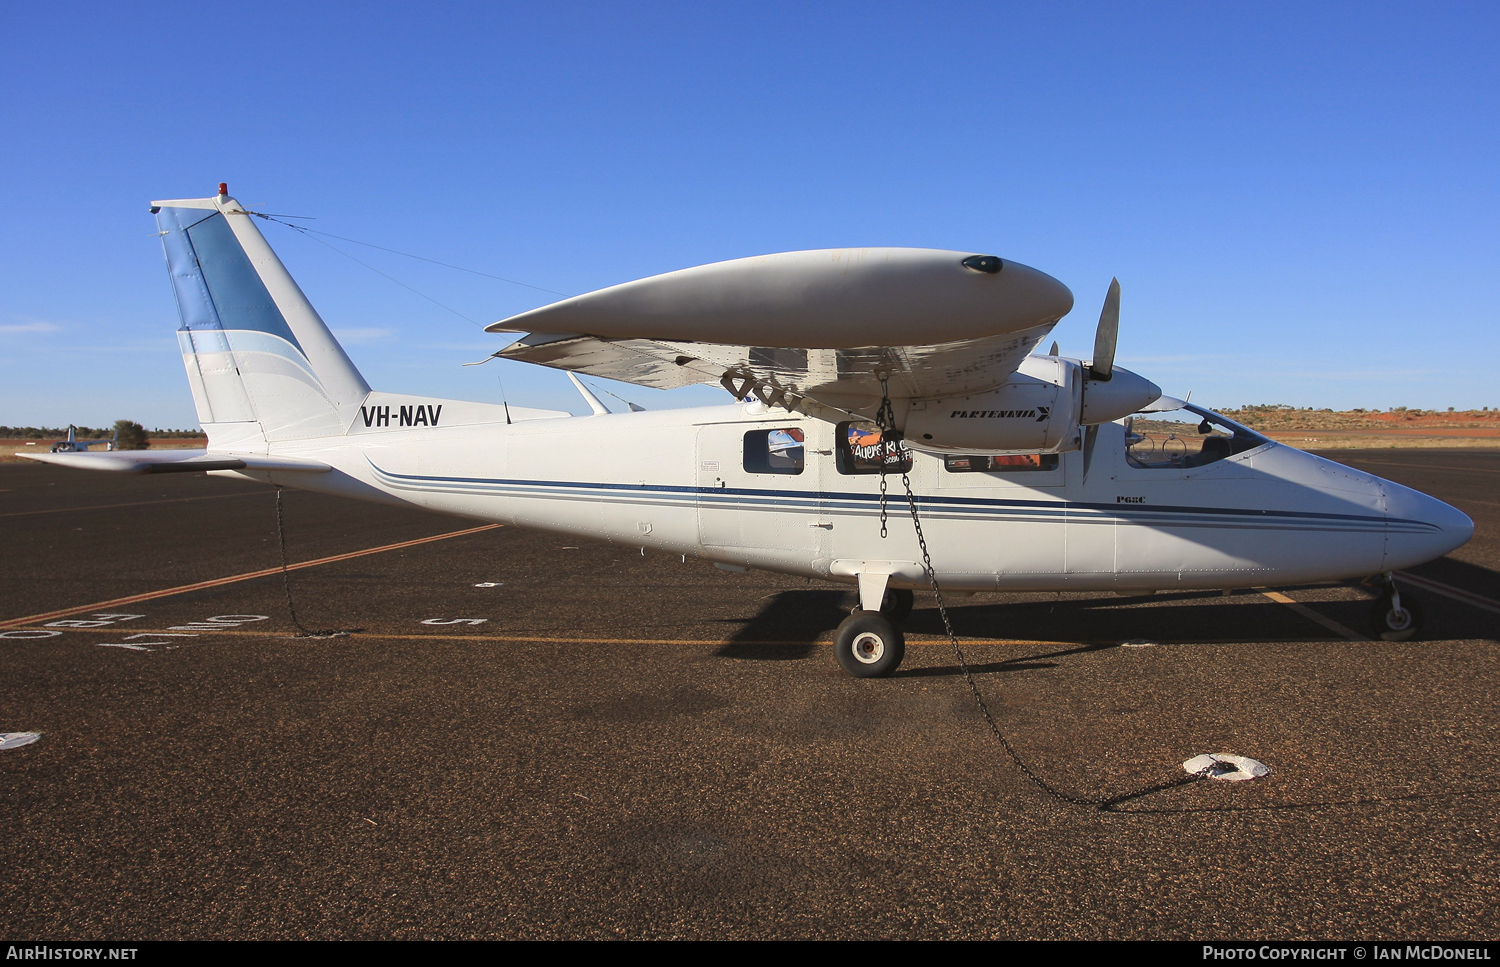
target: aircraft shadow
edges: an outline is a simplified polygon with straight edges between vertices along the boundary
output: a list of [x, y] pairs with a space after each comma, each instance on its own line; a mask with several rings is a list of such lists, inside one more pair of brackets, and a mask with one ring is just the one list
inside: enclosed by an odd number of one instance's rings
[[[1101, 593], [1098, 597], [949, 605], [949, 615], [958, 637], [1080, 643], [1050, 652], [970, 665], [974, 673], [996, 673], [1057, 667], [1051, 659], [1118, 646], [1120, 642], [1138, 638], [1159, 642], [1301, 641], [1326, 639], [1334, 636], [1280, 604], [1245, 590], [1226, 600], [1217, 590], [1122, 596]], [[854, 599], [852, 589], [809, 589], [778, 592], [715, 653], [722, 657], [749, 660], [796, 660], [810, 655], [819, 639], [828, 637], [848, 614]], [[1425, 606], [1426, 626], [1421, 637], [1429, 641], [1496, 638], [1494, 615], [1421, 588], [1412, 588]], [[1413, 574], [1500, 601], [1500, 572], [1446, 557], [1411, 570]], [[1369, 634], [1374, 590], [1354, 599], [1310, 601], [1316, 611], [1362, 634]], [[925, 595], [903, 626], [908, 635], [944, 636], [941, 616]], [[956, 665], [901, 669], [901, 676], [932, 676], [961, 674]], [[1325, 589], [1327, 585], [1311, 585], [1289, 591]]]
[[[967, 664], [970, 672], [976, 674], [1048, 669], [1058, 667], [1060, 662], [1045, 660], [1118, 647], [1114, 642], [1093, 644], [1085, 644], [1036, 655], [1027, 655], [996, 662]], [[962, 670], [957, 664], [944, 666], [904, 667], [897, 671], [893, 677], [942, 677], [962, 674]]]
[[849, 613], [846, 601], [852, 600], [850, 591], [842, 589], [810, 589], [785, 591], [771, 595], [759, 612], [740, 628], [716, 653], [720, 657], [753, 660], [793, 660], [803, 658], [812, 652], [818, 639], [834, 629]]
[[1448, 557], [1444, 557], [1415, 568], [1410, 569], [1410, 573], [1449, 584], [1469, 592], [1494, 599], [1500, 599], [1500, 573], [1492, 569]]
[[[996, 602], [948, 608], [955, 633], [962, 639], [980, 638], [1081, 643], [1063, 654], [1117, 646], [1120, 642], [1136, 639], [1165, 642], [1275, 639], [1296, 640], [1326, 636], [1326, 632], [1311, 630], [1303, 619], [1270, 600], [1224, 599], [1219, 592], [1182, 592], [1125, 597], [1103, 594], [1096, 598], [1019, 602]], [[903, 629], [909, 634], [941, 636], [945, 634], [940, 614], [934, 606], [916, 608]]]

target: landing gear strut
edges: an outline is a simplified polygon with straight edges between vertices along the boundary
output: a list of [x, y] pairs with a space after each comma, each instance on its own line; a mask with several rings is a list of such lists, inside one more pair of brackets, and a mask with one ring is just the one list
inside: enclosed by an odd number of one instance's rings
[[1392, 574], [1387, 573], [1383, 576], [1384, 590], [1372, 609], [1372, 621], [1376, 635], [1384, 641], [1407, 641], [1415, 637], [1421, 629], [1423, 618], [1420, 603], [1410, 591], [1403, 593], [1397, 588]]
[[880, 607], [880, 614], [896, 625], [902, 624], [911, 613], [914, 607], [914, 592], [910, 589], [888, 587], [883, 596]]

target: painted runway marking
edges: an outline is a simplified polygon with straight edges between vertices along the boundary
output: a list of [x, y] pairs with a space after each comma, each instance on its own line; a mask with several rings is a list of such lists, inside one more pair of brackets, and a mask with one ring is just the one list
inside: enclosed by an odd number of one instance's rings
[[1402, 580], [1424, 590], [1444, 596], [1492, 613], [1500, 614], [1500, 602], [1436, 581], [1405, 572], [1395, 572]]
[[1306, 618], [1345, 638], [1355, 641], [1369, 641], [1367, 637], [1362, 635], [1279, 592], [1269, 589], [1255, 589], [1262, 595], [1287, 607]]
[[198, 622], [189, 622], [181, 625], [171, 626], [171, 630], [198, 633], [211, 633], [226, 628], [235, 628], [243, 624], [259, 621], [268, 620], [270, 616], [243, 614], [214, 616]]
[[[832, 635], [812, 640], [654, 639], [636, 639], [581, 637], [552, 637], [528, 635], [491, 635], [360, 631], [338, 640], [346, 643], [358, 640], [391, 640], [412, 642], [433, 641], [462, 641], [535, 644], [634, 645], [676, 645], [714, 647], [730, 645], [783, 646], [831, 645]], [[1065, 648], [1088, 646], [1114, 646], [1115, 640], [1087, 642], [1009, 639], [959, 639], [964, 646], [1031, 646]], [[291, 639], [291, 631], [226, 629], [214, 633], [215, 637], [234, 637]], [[948, 638], [941, 636], [907, 637], [907, 645], [922, 646], [948, 645]], [[1195, 639], [1182, 644], [1214, 644], [1204, 639]], [[66, 629], [75, 632], [95, 631], [98, 629]], [[162, 634], [158, 632], [144, 632], [148, 634]], [[49, 632], [48, 636], [62, 633]]]
[[103, 612], [92, 613], [91, 619], [66, 619], [47, 623], [45, 627], [90, 628], [100, 628], [110, 626], [120, 621], [135, 620], [146, 616], [141, 614], [127, 614]]
[[0, 518], [59, 513], [82, 513], [91, 511], [162, 504], [253, 496], [263, 493], [263, 491], [252, 491], [240, 494], [224, 494], [122, 503], [69, 508], [57, 508], [0, 514]]
[[[101, 610], [254, 579], [281, 573], [280, 566], [261, 570], [100, 602], [19, 618], [0, 621], [0, 631], [86, 612]], [[500, 524], [489, 524], [477, 527], [291, 564], [287, 568], [288, 572], [355, 558], [488, 531], [504, 526]]]
[[1500, 507], [1500, 503], [1493, 502], [1464, 497], [1449, 497], [1446, 501], [1457, 504], [1466, 503], [1477, 504], [1490, 507]]
[[1500, 470], [1476, 467], [1458, 467], [1443, 465], [1435, 465], [1423, 463], [1403, 463], [1351, 458], [1349, 462], [1382, 466], [1398, 467], [1406, 469], [1417, 470], [1429, 469], [1434, 470], [1446, 470], [1462, 472], [1479, 472], [1500, 473]]

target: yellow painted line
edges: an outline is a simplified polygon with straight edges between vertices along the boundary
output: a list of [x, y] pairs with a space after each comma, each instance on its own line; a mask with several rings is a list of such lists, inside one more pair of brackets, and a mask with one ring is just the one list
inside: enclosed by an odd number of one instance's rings
[[[140, 602], [254, 579], [281, 573], [280, 566], [165, 589], [18, 618], [0, 621], [0, 630], [17, 628], [29, 624], [53, 620], [85, 612], [106, 610]], [[297, 570], [483, 532], [499, 528], [502, 524], [490, 524], [482, 526], [291, 564], [286, 567], [288, 571]]]
[[1343, 637], [1357, 641], [1369, 641], [1367, 637], [1352, 630], [1340, 623], [1308, 607], [1277, 591], [1262, 588], [1256, 590], [1264, 596], [1287, 607], [1306, 618]]
[[1500, 602], [1430, 579], [1403, 572], [1396, 572], [1401, 580], [1414, 586], [1493, 613], [1500, 614]]
[[83, 513], [100, 510], [163, 504], [254, 496], [260, 495], [264, 491], [248, 491], [243, 493], [210, 495], [192, 497], [178, 498], [66, 508], [57, 508], [0, 514], [0, 518], [61, 513]]
[[[733, 645], [783, 646], [828, 645], [832, 643], [832, 637], [821, 637], [812, 641], [798, 640], [664, 639], [643, 639], [576, 637], [553, 637], [518, 635], [484, 635], [358, 631], [336, 639], [296, 639], [291, 631], [253, 630], [226, 628], [222, 630], [200, 630], [193, 637], [238, 637], [328, 641], [349, 641], [357, 639], [417, 641], [461, 641], [538, 644], [657, 645], [718, 646]], [[966, 646], [1000, 645], [1015, 646], [1078, 647], [1090, 644], [1109, 644], [1114, 642], [1087, 642], [1004, 639], [960, 639], [960, 644]], [[182, 638], [181, 632], [121, 625], [113, 628], [62, 628], [49, 630], [65, 633], [84, 633], [108, 636], [117, 635], [127, 631], [134, 636], [159, 635]], [[925, 636], [907, 639], [908, 645], [948, 645], [947, 637]]]

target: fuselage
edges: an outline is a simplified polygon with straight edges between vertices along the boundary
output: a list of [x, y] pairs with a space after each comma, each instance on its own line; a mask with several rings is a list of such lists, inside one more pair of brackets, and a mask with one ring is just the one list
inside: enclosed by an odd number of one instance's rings
[[[276, 453], [328, 463], [332, 473], [239, 473], [252, 479], [367, 499], [409, 504], [448, 514], [695, 556], [724, 564], [850, 582], [860, 571], [881, 570], [896, 586], [923, 587], [927, 582], [900, 475], [888, 475], [887, 536], [881, 537], [880, 473], [852, 473], [837, 453], [836, 427], [830, 423], [755, 404], [467, 425], [394, 427], [276, 445]], [[909, 474], [937, 578], [950, 590], [1137, 590], [1231, 588], [1340, 580], [1410, 567], [1459, 547], [1472, 535], [1472, 521], [1451, 506], [1390, 481], [1269, 441], [1203, 466], [1142, 468], [1127, 458], [1124, 425], [1102, 424], [1089, 448], [1055, 455], [1036, 466], [967, 473], [937, 454], [914, 453]], [[798, 443], [802, 452], [795, 462], [783, 458]]]

